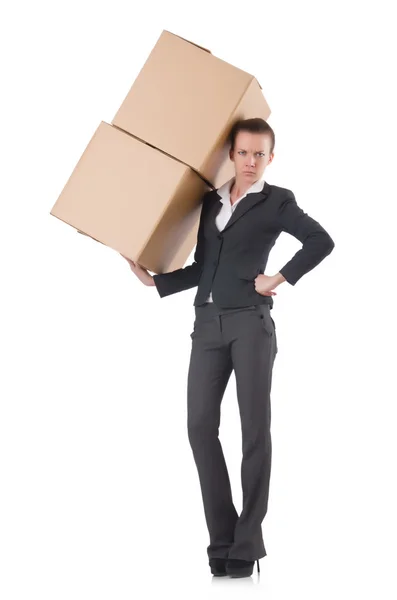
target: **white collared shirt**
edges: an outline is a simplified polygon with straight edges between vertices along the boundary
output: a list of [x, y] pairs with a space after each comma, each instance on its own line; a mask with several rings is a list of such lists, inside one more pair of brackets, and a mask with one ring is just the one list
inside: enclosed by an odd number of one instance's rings
[[[239, 198], [232, 205], [230, 201], [230, 190], [235, 179], [235, 177], [233, 177], [219, 188], [216, 192], [221, 196], [220, 200], [223, 204], [216, 218], [216, 225], [219, 231], [223, 230], [233, 213], [237, 205], [247, 194], [262, 191], [264, 184], [264, 173], [261, 178], [252, 184], [245, 193]], [[209, 302], [213, 302], [212, 295], [211, 291], [206, 301]]]

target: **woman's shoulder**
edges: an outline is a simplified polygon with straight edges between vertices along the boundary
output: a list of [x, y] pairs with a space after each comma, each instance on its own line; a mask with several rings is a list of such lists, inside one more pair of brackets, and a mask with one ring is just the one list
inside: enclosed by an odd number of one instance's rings
[[272, 192], [272, 194], [283, 200], [290, 197], [290, 198], [294, 198], [294, 195], [292, 191], [288, 188], [287, 188], [273, 184], [268, 184]]

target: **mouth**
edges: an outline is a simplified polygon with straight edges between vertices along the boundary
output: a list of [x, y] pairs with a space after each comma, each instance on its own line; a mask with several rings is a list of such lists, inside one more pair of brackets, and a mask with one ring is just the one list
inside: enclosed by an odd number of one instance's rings
[[242, 172], [245, 174], [256, 174], [254, 172], [246, 171]]

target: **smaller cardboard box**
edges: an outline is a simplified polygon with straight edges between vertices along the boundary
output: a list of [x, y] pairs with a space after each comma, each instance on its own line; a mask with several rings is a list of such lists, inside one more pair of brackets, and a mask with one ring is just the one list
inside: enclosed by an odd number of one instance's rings
[[102, 121], [95, 132], [50, 212], [54, 216], [67, 223], [79, 231], [108, 246], [156, 273], [171, 271], [183, 266], [196, 242], [202, 197], [211, 188], [194, 170], [175, 159], [111, 125]]
[[257, 117], [267, 120], [271, 112], [260, 85], [254, 76], [212, 55], [210, 51], [164, 29], [158, 40], [113, 119], [112, 124], [165, 152], [194, 169], [215, 188], [219, 187], [234, 175], [233, 163], [229, 159], [227, 137], [235, 120]]

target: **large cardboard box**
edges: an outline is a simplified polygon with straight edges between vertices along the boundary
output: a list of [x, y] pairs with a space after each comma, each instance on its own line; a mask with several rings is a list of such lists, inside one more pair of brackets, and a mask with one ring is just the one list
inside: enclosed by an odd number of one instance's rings
[[234, 175], [234, 167], [228, 156], [227, 136], [235, 119], [254, 117], [268, 118], [270, 111], [259, 84], [253, 76], [212, 55], [210, 51], [164, 30], [110, 125], [102, 120], [52, 209], [50, 213], [85, 234], [130, 258], [155, 273], [171, 271], [183, 266], [196, 243], [202, 195], [213, 187], [218, 187]]
[[271, 112], [260, 85], [254, 76], [214, 56], [210, 51], [164, 29], [111, 123], [158, 148], [191, 167], [217, 189], [235, 174], [233, 165], [228, 156], [227, 136], [234, 122], [241, 118], [261, 117], [266, 121]]
[[189, 167], [127, 133], [103, 121], [95, 132], [59, 196], [50, 213], [85, 234], [136, 261], [147, 269], [156, 273], [170, 271], [183, 266], [196, 242], [202, 195], [211, 188]]

